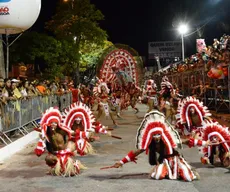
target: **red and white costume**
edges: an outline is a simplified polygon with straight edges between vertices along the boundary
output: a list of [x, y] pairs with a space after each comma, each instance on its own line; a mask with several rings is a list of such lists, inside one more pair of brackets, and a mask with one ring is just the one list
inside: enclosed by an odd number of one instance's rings
[[[156, 110], [153, 110], [145, 116], [138, 130], [136, 140], [136, 148], [141, 151], [145, 150], [149, 155], [149, 159], [153, 158], [150, 155], [156, 152], [150, 146], [156, 143], [152, 137], [159, 137], [160, 141], [158, 144], [163, 146], [163, 151], [161, 146], [159, 150], [159, 148], [154, 148], [161, 151], [157, 151], [160, 155], [158, 162], [154, 163], [153, 169], [151, 173], [151, 178], [153, 179], [160, 180], [166, 178], [172, 179], [173, 180], [181, 178], [185, 181], [192, 181], [198, 178], [191, 169], [190, 165], [186, 162], [184, 158], [176, 151], [176, 148], [181, 146], [180, 138], [178, 134], [165, 120], [165, 115]], [[135, 161], [137, 160], [135, 153], [131, 150], [120, 162], [122, 165], [128, 162]]]
[[[70, 139], [71, 135], [71, 130], [67, 127], [62, 124], [61, 121], [62, 116], [59, 110], [55, 108], [52, 107], [47, 110], [46, 111], [43, 115], [40, 122], [41, 128], [41, 137], [39, 141], [35, 150], [34, 151], [37, 156], [41, 156], [45, 151], [46, 147], [46, 142], [50, 143], [48, 132], [48, 128], [49, 130], [50, 128], [51, 123], [57, 123], [57, 127], [63, 131], [67, 134]], [[76, 175], [80, 173], [80, 168], [83, 168], [80, 162], [80, 161], [72, 159], [73, 154], [69, 149], [65, 149], [65, 150], [54, 151], [54, 152], [48, 154], [48, 155], [52, 155], [57, 157], [57, 161], [53, 164], [51, 164], [47, 165], [51, 167], [50, 173], [54, 175], [65, 176], [71, 176]]]
[[146, 90], [147, 99], [153, 101], [154, 106], [158, 106], [159, 104], [159, 103], [157, 95], [157, 86], [154, 80], [150, 79], [147, 81]]
[[[107, 132], [104, 128], [100, 123], [95, 121], [95, 117], [90, 109], [87, 105], [80, 102], [78, 102], [73, 104], [63, 112], [63, 124], [67, 127], [69, 127], [76, 132], [75, 136], [70, 139], [75, 142], [76, 146], [76, 151], [77, 149], [78, 154], [83, 155], [95, 153], [92, 146], [89, 142], [89, 140], [90, 132], [94, 132], [98, 133], [107, 134]], [[78, 124], [75, 130], [74, 126], [74, 123], [76, 119], [80, 118], [80, 123], [78, 127]]]
[[[201, 138], [199, 139], [190, 138], [189, 145], [189, 147], [193, 147], [198, 146], [200, 150], [199, 150], [203, 156], [200, 161], [205, 164], [210, 164], [214, 165], [216, 161], [220, 161], [222, 165], [226, 167], [230, 167], [230, 133], [228, 129], [228, 128], [222, 126], [216, 122], [215, 123], [211, 122], [207, 123], [203, 129], [203, 133]], [[207, 144], [207, 141], [209, 141], [209, 144]], [[210, 144], [211, 141], [211, 146]]]
[[[103, 109], [106, 116], [108, 117], [110, 112], [110, 108], [108, 103], [108, 99], [110, 90], [107, 85], [105, 81], [104, 83], [102, 80], [99, 80], [98, 85], [94, 87], [93, 92], [94, 92], [94, 96], [96, 96], [98, 101], [98, 103]], [[104, 88], [104, 90], [101, 89]]]
[[[206, 122], [211, 121], [209, 120], [208, 120], [211, 115], [211, 114], [206, 106], [204, 106], [202, 102], [195, 98], [190, 96], [191, 97], [186, 97], [186, 98], [180, 101], [179, 100], [178, 107], [176, 117], [177, 122], [177, 126], [180, 130], [181, 129], [183, 135], [190, 135], [192, 132], [193, 131], [201, 133], [204, 126], [205, 126]], [[193, 115], [196, 119], [196, 121], [195, 123], [193, 119], [192, 121], [192, 117]]]
[[171, 98], [171, 94], [172, 94], [174, 90], [172, 85], [169, 81], [168, 77], [166, 76], [165, 76], [162, 78], [161, 87], [160, 95], [162, 95], [162, 97], [167, 98]]

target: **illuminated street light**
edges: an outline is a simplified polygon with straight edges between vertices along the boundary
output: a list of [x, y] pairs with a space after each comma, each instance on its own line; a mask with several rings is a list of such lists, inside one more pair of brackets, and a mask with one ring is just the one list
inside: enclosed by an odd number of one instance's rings
[[182, 61], [184, 62], [185, 61], [184, 48], [184, 36], [188, 31], [188, 26], [186, 24], [182, 24], [178, 27], [178, 31], [181, 35], [182, 43]]

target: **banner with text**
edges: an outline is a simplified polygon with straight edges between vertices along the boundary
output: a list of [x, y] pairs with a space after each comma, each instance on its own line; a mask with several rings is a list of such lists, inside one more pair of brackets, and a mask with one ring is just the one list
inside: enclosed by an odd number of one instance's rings
[[154, 59], [155, 57], [164, 58], [173, 58], [177, 57], [181, 58], [182, 52], [182, 45], [181, 41], [164, 41], [160, 42], [149, 42], [148, 50], [149, 56], [150, 59]]

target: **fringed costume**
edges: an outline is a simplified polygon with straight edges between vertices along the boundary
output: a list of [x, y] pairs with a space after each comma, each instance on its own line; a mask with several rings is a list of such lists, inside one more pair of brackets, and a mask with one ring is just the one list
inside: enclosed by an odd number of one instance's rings
[[197, 99], [193, 97], [188, 97], [180, 101], [179, 102], [176, 117], [177, 123], [177, 127], [181, 130], [182, 134], [183, 135], [188, 136], [189, 134], [190, 136], [193, 131], [197, 133], [198, 132], [201, 134], [203, 128], [206, 123], [206, 122], [211, 120], [210, 118], [211, 114], [206, 106], [204, 106], [202, 102], [201, 102]]
[[86, 168], [79, 162], [72, 158], [73, 154], [67, 147], [68, 143], [68, 139], [71, 138], [71, 134], [72, 134], [71, 130], [62, 124], [61, 121], [62, 116], [59, 110], [52, 107], [46, 111], [43, 115], [40, 123], [41, 127], [41, 137], [39, 141], [35, 150], [35, 155], [40, 156], [45, 152], [45, 148], [48, 152], [48, 154], [45, 160], [47, 165], [51, 167], [50, 173], [53, 175], [62, 176], [72, 176], [80, 174], [80, 169]]
[[[149, 156], [149, 163], [154, 166], [149, 176], [153, 179], [160, 180], [166, 178], [174, 180], [179, 179], [186, 181], [192, 181], [199, 178], [199, 176], [197, 172], [191, 169], [190, 165], [186, 161], [179, 153], [176, 149], [181, 147], [181, 141], [179, 135], [167, 121], [165, 121], [165, 115], [156, 110], [152, 110], [151, 112], [146, 115], [138, 130], [136, 140], [136, 151], [130, 151], [120, 162], [116, 163], [113, 167], [117, 168], [123, 165], [128, 162], [136, 161], [138, 155], [145, 151]], [[157, 153], [159, 154], [159, 158], [157, 158]]]
[[204, 164], [210, 164], [215, 166], [216, 162], [220, 162], [222, 166], [229, 168], [230, 168], [230, 133], [227, 127], [222, 126], [216, 122], [215, 123], [211, 122], [212, 123], [207, 123], [203, 129], [203, 133], [201, 138], [199, 139], [190, 138], [189, 143], [189, 147], [193, 147], [198, 146], [200, 150], [199, 150], [203, 155], [203, 157], [201, 157], [201, 162]]
[[96, 120], [103, 116], [109, 117], [110, 116], [112, 120], [114, 125], [116, 126], [117, 124], [115, 120], [114, 116], [110, 108], [109, 103], [109, 95], [110, 91], [106, 83], [101, 80], [100, 80], [98, 85], [94, 87], [94, 94], [97, 98], [98, 102], [98, 114], [96, 118]]
[[75, 132], [75, 136], [71, 138], [72, 143], [71, 141], [69, 144], [69, 149], [70, 147], [72, 152], [76, 150], [77, 153], [81, 155], [91, 154], [95, 154], [95, 151], [90, 143], [93, 140], [92, 133], [99, 133], [106, 134], [108, 133], [100, 123], [95, 121], [95, 118], [92, 112], [88, 106], [80, 102], [78, 102], [73, 104], [63, 112], [63, 124], [68, 127], [69, 127]]
[[157, 108], [159, 104], [157, 92], [157, 86], [154, 80], [151, 79], [147, 81], [146, 83], [146, 87], [147, 103], [148, 107], [149, 105], [149, 111], [148, 109], [147, 113], [151, 111], [152, 109]]

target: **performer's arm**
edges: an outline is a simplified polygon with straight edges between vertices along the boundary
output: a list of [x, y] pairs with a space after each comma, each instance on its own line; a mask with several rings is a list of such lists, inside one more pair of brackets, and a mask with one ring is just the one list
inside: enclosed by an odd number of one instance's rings
[[34, 148], [34, 152], [38, 157], [42, 155], [45, 151], [46, 146], [45, 141], [44, 139], [40, 138], [35, 149]]
[[204, 141], [192, 138], [187, 139], [183, 140], [182, 139], [182, 143], [187, 145], [191, 148], [192, 147], [199, 146], [202, 147], [200, 146], [204, 147], [210, 145], [210, 141], [208, 140], [209, 141]]
[[132, 161], [136, 163], [137, 158], [136, 157], [140, 154], [144, 152], [146, 150], [143, 150], [139, 149], [135, 151], [130, 151], [123, 159], [118, 162], [114, 164], [114, 168], [118, 168], [127, 163]]

